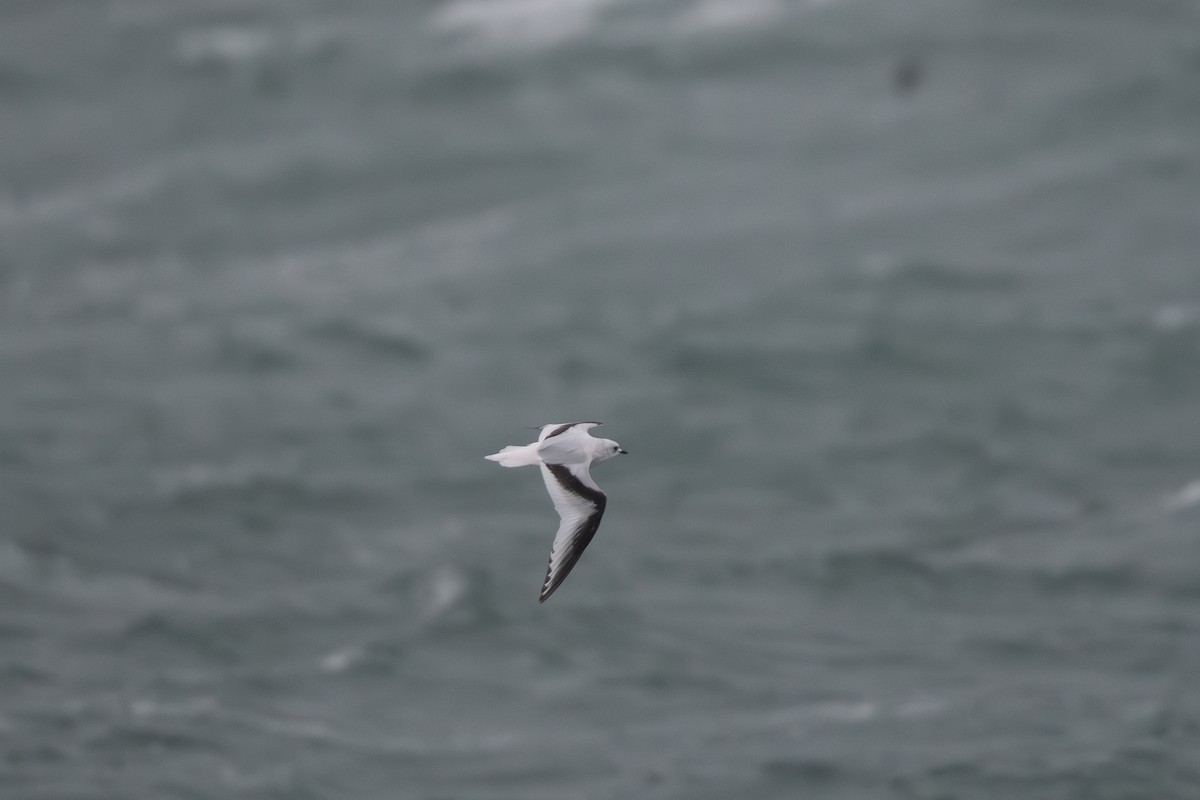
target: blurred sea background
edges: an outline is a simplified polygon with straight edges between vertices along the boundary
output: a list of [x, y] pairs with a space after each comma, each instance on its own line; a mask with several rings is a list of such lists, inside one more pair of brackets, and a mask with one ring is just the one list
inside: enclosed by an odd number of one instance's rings
[[[110, 798], [722, 799], [727, 798], [1197, 798], [1200, 785], [1200, 4], [1192, 0], [339, 0], [8, 0], [0, 8], [0, 790], [7, 800]], [[632, 453], [593, 470], [611, 499], [603, 526], [572, 576], [544, 606], [536, 602], [556, 521], [536, 471], [502, 471], [481, 456], [534, 437], [524, 426], [595, 418]]]

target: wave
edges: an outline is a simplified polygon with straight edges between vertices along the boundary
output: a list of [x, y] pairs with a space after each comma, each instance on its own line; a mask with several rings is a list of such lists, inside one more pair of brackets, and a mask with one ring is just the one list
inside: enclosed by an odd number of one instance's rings
[[364, 500], [364, 490], [347, 482], [328, 482], [303, 474], [297, 465], [243, 461], [223, 464], [201, 463], [157, 470], [155, 479], [159, 493], [172, 502], [191, 505], [222, 500], [229, 501], [242, 499], [259, 503], [318, 506], [353, 504]]
[[342, 317], [312, 327], [308, 330], [312, 335], [336, 344], [343, 344], [391, 359], [396, 358], [408, 361], [429, 361], [432, 349], [428, 342], [403, 326]]
[[492, 627], [505, 621], [496, 604], [490, 575], [487, 570], [450, 563], [442, 563], [416, 572], [406, 572], [387, 581], [381, 587], [383, 591], [401, 599], [406, 610], [406, 625], [410, 637], [444, 634], [452, 634]]
[[778, 559], [765, 570], [805, 584], [827, 595], [874, 597], [884, 594], [913, 602], [950, 602], [971, 606], [983, 599], [1070, 596], [1112, 596], [1116, 594], [1153, 594], [1174, 595], [1189, 582], [1183, 576], [1173, 577], [1123, 561], [1091, 564], [1042, 564], [1013, 560], [965, 558], [891, 547], [880, 547], [857, 550], [835, 551], [813, 559]]
[[1169, 494], [1163, 501], [1163, 507], [1169, 511], [1176, 512], [1195, 507], [1200, 505], [1200, 479], [1197, 479]]
[[785, 12], [786, 8], [782, 0], [699, 0], [680, 12], [673, 23], [681, 33], [711, 33], [751, 29], [766, 26], [780, 18]]
[[556, 46], [577, 38], [591, 31], [603, 9], [630, 0], [451, 0], [438, 8], [429, 19], [429, 26], [438, 33], [466, 37], [477, 50], [493, 51], [541, 49]]
[[331, 29], [319, 26], [281, 27], [262, 25], [231, 25], [192, 28], [177, 36], [174, 52], [176, 63], [183, 67], [197, 69], [233, 69], [250, 67], [259, 68], [273, 64], [277, 66], [302, 64], [325, 60], [339, 53], [343, 44]]

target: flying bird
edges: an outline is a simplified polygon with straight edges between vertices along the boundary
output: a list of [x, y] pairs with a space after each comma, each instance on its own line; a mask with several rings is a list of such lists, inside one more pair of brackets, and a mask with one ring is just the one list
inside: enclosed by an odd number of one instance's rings
[[543, 603], [558, 587], [571, 571], [596, 533], [605, 510], [607, 498], [590, 476], [589, 468], [593, 461], [602, 461], [627, 452], [617, 442], [592, 436], [588, 431], [602, 423], [591, 421], [556, 424], [541, 425], [538, 441], [522, 446], [506, 446], [501, 451], [484, 457], [506, 467], [539, 465], [547, 490], [560, 517], [560, 523], [553, 543], [546, 574], [538, 601]]

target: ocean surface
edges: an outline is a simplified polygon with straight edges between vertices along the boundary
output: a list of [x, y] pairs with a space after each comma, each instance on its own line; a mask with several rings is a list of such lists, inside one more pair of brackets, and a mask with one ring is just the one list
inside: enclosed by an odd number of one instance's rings
[[[86, 0], [9, 0], [0, 9], [0, 796], [6, 800], [354, 800], [1193, 799], [1200, 796], [1200, 4], [1194, 0]], [[481, 456], [534, 437], [528, 426], [594, 418], [631, 453], [593, 469], [610, 502], [601, 530], [573, 574], [544, 606], [536, 601], [557, 520], [535, 470], [501, 470]]]

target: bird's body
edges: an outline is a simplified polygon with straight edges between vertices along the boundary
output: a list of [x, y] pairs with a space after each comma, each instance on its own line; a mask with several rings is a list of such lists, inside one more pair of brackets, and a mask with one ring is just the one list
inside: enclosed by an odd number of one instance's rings
[[560, 517], [560, 524], [554, 540], [545, 579], [539, 597], [539, 602], [544, 602], [564, 580], [596, 533], [605, 509], [607, 497], [590, 477], [590, 464], [627, 452], [614, 441], [593, 437], [588, 430], [601, 424], [596, 421], [542, 425], [538, 441], [522, 446], [508, 446], [486, 458], [507, 467], [539, 465], [547, 490]]

